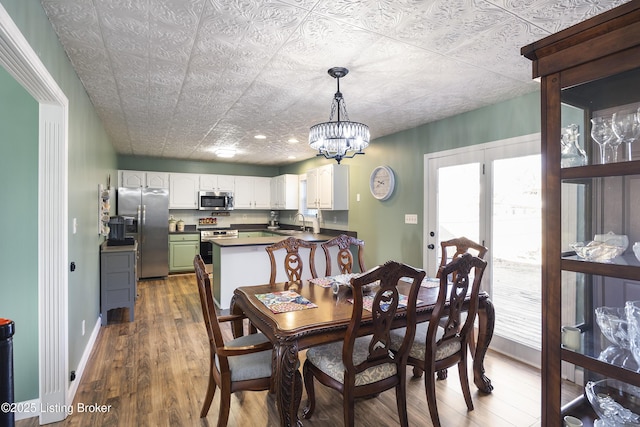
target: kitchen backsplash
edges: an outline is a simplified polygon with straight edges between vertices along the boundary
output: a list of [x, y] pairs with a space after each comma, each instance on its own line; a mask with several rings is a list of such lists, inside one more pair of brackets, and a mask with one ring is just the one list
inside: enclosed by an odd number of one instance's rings
[[228, 216], [211, 215], [211, 212], [207, 211], [193, 210], [170, 210], [168, 215], [172, 215], [177, 220], [182, 219], [186, 225], [198, 225], [200, 218], [211, 217], [217, 218], [217, 227], [230, 227], [231, 224], [267, 224], [269, 220], [269, 211], [231, 211]]
[[[199, 225], [199, 218], [204, 218], [213, 217], [217, 218], [217, 227], [229, 227], [233, 224], [268, 224], [269, 220], [269, 211], [261, 211], [239, 210], [229, 212], [229, 216], [212, 215], [212, 212], [195, 210], [170, 210], [168, 215], [172, 215], [177, 220], [182, 219], [186, 225]], [[348, 211], [329, 211], [323, 213], [320, 224], [321, 228], [337, 230], [348, 230]], [[299, 217], [295, 218], [295, 212], [289, 211], [281, 211], [279, 217], [279, 222], [282, 224], [300, 226]], [[312, 226], [311, 219], [307, 216], [306, 221], [307, 228]]]

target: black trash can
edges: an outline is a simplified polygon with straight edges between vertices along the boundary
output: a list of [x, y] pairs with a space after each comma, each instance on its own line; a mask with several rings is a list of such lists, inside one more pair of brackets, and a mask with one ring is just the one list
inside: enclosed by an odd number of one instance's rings
[[12, 320], [0, 318], [0, 405], [2, 405], [0, 409], [0, 426], [15, 427], [15, 415], [13, 410], [14, 398], [13, 345], [12, 338], [15, 332], [15, 324]]

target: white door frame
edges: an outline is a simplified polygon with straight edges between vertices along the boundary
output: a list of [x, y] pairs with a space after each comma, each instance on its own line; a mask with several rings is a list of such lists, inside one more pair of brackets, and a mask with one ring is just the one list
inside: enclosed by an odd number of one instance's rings
[[[33, 97], [39, 104], [38, 215], [38, 298], [39, 332], [39, 408], [52, 405], [67, 406], [69, 384], [68, 365], [68, 170], [68, 99], [27, 41], [4, 8], [0, 4], [0, 63]], [[44, 424], [63, 420], [68, 415], [65, 410], [58, 412], [40, 412], [40, 423]]]
[[[482, 152], [488, 153], [492, 150], [500, 150], [506, 153], [511, 153], [516, 149], [520, 155], [539, 154], [538, 150], [541, 133], [535, 133], [476, 145], [448, 150], [424, 155], [424, 189], [425, 195], [423, 199], [424, 205], [424, 215], [423, 222], [425, 226], [423, 230], [423, 265], [430, 271], [434, 271], [439, 261], [435, 259], [437, 251], [428, 249], [429, 244], [439, 245], [438, 236], [430, 236], [433, 220], [437, 214], [437, 207], [430, 201], [431, 197], [426, 194], [430, 187], [430, 183], [437, 178], [436, 171], [429, 169], [430, 160], [453, 156], [466, 156], [476, 159], [480, 157], [477, 153]], [[494, 335], [491, 344], [491, 348], [507, 354], [526, 363], [540, 367], [540, 352], [525, 348], [501, 337]], [[492, 294], [492, 268], [490, 264], [483, 277], [482, 288]], [[480, 229], [481, 238], [487, 247], [492, 248], [491, 235], [490, 230]], [[486, 191], [482, 196], [486, 205], [491, 207], [491, 196], [490, 191]], [[518, 147], [524, 145], [527, 149], [521, 152]], [[487, 221], [482, 216], [481, 220], [483, 224]], [[485, 213], [491, 217], [491, 212]]]

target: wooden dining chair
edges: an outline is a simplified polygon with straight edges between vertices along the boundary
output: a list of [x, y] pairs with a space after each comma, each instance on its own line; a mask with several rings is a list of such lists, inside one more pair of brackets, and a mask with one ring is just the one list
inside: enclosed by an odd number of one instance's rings
[[[395, 386], [400, 425], [408, 426], [406, 403], [406, 366], [408, 351], [412, 343], [416, 322], [416, 300], [425, 272], [416, 270], [409, 266], [394, 261], [390, 261], [385, 264], [351, 280], [353, 299], [353, 309], [351, 318], [343, 341], [308, 348], [303, 370], [304, 382], [308, 398], [303, 414], [304, 418], [310, 418], [315, 410], [314, 378], [324, 385], [339, 391], [343, 396], [343, 413], [345, 426], [354, 426], [354, 398], [376, 395]], [[400, 309], [400, 294], [397, 287], [401, 278], [411, 281], [411, 286], [406, 300], [407, 332], [400, 346], [393, 351], [390, 347], [390, 328], [395, 315]], [[371, 302], [372, 321], [362, 319], [365, 296], [362, 288], [380, 280], [377, 289], [366, 296], [367, 300]], [[373, 331], [371, 335], [361, 336], [360, 328], [371, 326]]]
[[[463, 254], [469, 253], [483, 259], [488, 251], [488, 248], [465, 237], [458, 237], [440, 243], [442, 256], [440, 263], [440, 267], [444, 266], [449, 262], [457, 258]], [[470, 332], [471, 336], [469, 343], [472, 355], [475, 355], [476, 343], [475, 336], [472, 329]], [[438, 373], [438, 379], [446, 379], [447, 375], [446, 369]], [[438, 278], [440, 273], [438, 272], [436, 276]], [[455, 248], [455, 251], [449, 255]]]
[[315, 255], [317, 244], [292, 237], [288, 238], [275, 243], [265, 248], [269, 256], [271, 271], [269, 283], [273, 286], [276, 282], [276, 278], [278, 273], [278, 268], [276, 260], [276, 252], [281, 251], [287, 251], [284, 255], [284, 269], [289, 283], [300, 283], [304, 270], [304, 262], [298, 249], [302, 248], [309, 249], [309, 260], [308, 258], [309, 273], [312, 278], [317, 278], [315, 267]]
[[[440, 427], [435, 391], [435, 376], [438, 371], [457, 365], [464, 398], [469, 411], [474, 410], [469, 386], [467, 370], [467, 353], [468, 341], [478, 307], [480, 284], [487, 262], [466, 252], [446, 265], [439, 268], [440, 283], [438, 297], [430, 321], [419, 324], [415, 332], [415, 337], [408, 356], [408, 364], [417, 368], [413, 374], [424, 372], [424, 377], [427, 402], [434, 427]], [[406, 339], [406, 335], [410, 335], [413, 331], [405, 328], [392, 331], [392, 348], [401, 348]], [[465, 298], [470, 291], [470, 300], [467, 309], [464, 305]], [[470, 274], [473, 270], [473, 282], [470, 284]], [[462, 320], [463, 312], [467, 312], [466, 320]], [[450, 285], [450, 292], [446, 291]]]
[[336, 255], [336, 260], [341, 274], [352, 273], [353, 269], [354, 260], [352, 248], [357, 251], [358, 265], [361, 272], [365, 272], [364, 259], [364, 241], [348, 235], [342, 234], [321, 244], [323, 250], [325, 255], [326, 263], [325, 276], [332, 276], [332, 258], [330, 252], [331, 247], [337, 247], [338, 251]]
[[[476, 253], [470, 252], [474, 255], [482, 259], [483, 259], [487, 252], [488, 248], [465, 237], [460, 237], [440, 242], [441, 250], [441, 259], [439, 267], [444, 266], [451, 261], [466, 253], [470, 253], [469, 250], [472, 250]], [[455, 249], [455, 251], [450, 255], [451, 250]], [[439, 270], [436, 277], [439, 277]]]
[[203, 260], [199, 254], [194, 257], [194, 265], [202, 309], [204, 321], [208, 336], [210, 349], [209, 378], [208, 386], [200, 417], [206, 417], [217, 387], [221, 390], [220, 402], [217, 427], [223, 427], [227, 425], [229, 415], [231, 394], [242, 390], [256, 391], [271, 390], [272, 364], [272, 345], [262, 333], [250, 334], [225, 342], [220, 327], [220, 323], [242, 320], [245, 316], [237, 315], [217, 316], [215, 309], [210, 280]]

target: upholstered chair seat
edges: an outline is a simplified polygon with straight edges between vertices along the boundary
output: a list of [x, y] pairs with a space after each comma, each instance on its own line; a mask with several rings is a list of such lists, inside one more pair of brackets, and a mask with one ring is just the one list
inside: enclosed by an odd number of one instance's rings
[[[344, 383], [344, 378], [345, 366], [342, 360], [342, 341], [332, 343], [310, 348], [307, 352], [307, 359], [319, 369], [340, 383]], [[355, 374], [355, 386], [359, 386], [374, 383], [380, 380], [395, 376], [397, 372], [395, 364], [388, 363], [374, 366]], [[371, 335], [357, 338], [354, 345], [353, 358], [354, 365], [358, 365], [364, 362], [369, 354], [368, 350], [368, 346], [372, 339]]]
[[[272, 376], [272, 349], [259, 352], [227, 357], [231, 374], [231, 381], [234, 382], [257, 379]], [[266, 336], [261, 333], [257, 333], [239, 337], [224, 344], [229, 349], [248, 347], [264, 344], [269, 342]], [[216, 356], [216, 364], [218, 371], [220, 368], [218, 358]]]

